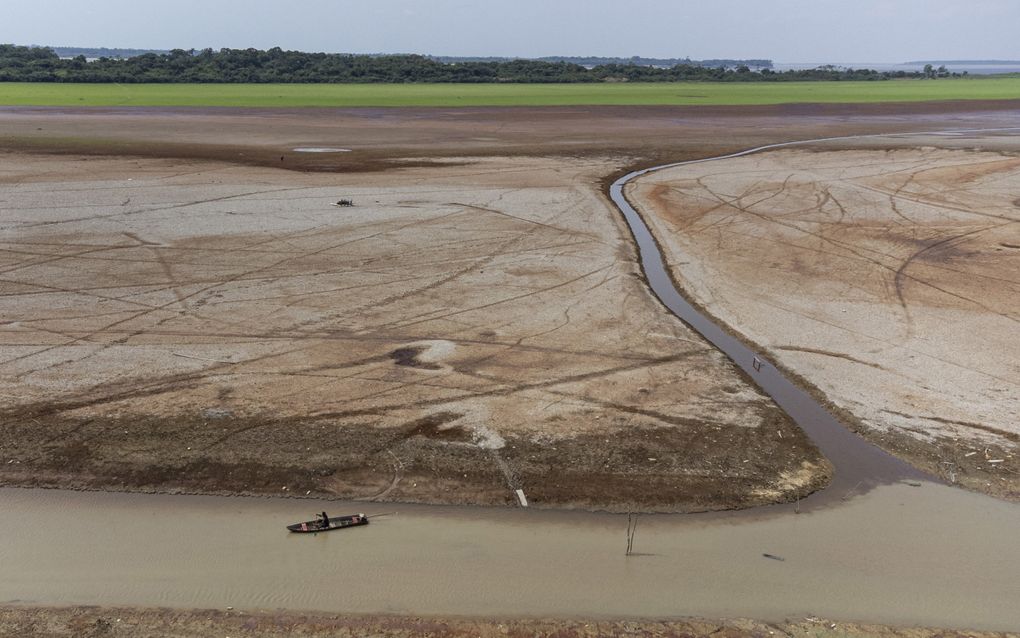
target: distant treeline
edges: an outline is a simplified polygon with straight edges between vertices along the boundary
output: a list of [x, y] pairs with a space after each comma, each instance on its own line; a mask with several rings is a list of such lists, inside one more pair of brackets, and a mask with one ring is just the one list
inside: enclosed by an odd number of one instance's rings
[[[595, 66], [612, 65], [627, 65], [646, 66], [667, 68], [679, 65], [697, 66], [713, 68], [735, 68], [741, 66], [746, 66], [752, 69], [773, 69], [773, 60], [763, 59], [721, 59], [693, 60], [689, 58], [648, 58], [637, 56], [627, 58], [615, 57], [580, 56], [548, 56], [535, 58], [524, 58], [545, 62], [574, 64], [590, 68]], [[504, 62], [521, 58], [491, 57], [429, 56], [433, 59], [445, 63], [484, 62]]]
[[[496, 56], [430, 56], [428, 58], [444, 63], [485, 62], [504, 62], [516, 59], [531, 59], [547, 62], [563, 62], [589, 67], [610, 64], [629, 64], [641, 66], [670, 67], [682, 64], [697, 66], [733, 68], [744, 65], [754, 69], [773, 68], [773, 60], [763, 59], [719, 59], [693, 60], [689, 57], [681, 58], [649, 58], [638, 56], [627, 57], [571, 56], [549, 56], [534, 58], [527, 58]], [[103, 57], [114, 58], [129, 58], [149, 53], [166, 54], [170, 50], [121, 48], [52, 46], [51, 48], [60, 58], [69, 58], [81, 55], [92, 60]], [[375, 56], [385, 54], [369, 54]]]
[[129, 83], [543, 83], [710, 81], [728, 81], [883, 80], [893, 78], [947, 77], [935, 72], [879, 72], [874, 70], [825, 67], [777, 72], [767, 68], [755, 71], [745, 64], [730, 68], [682, 63], [666, 68], [633, 64], [603, 64], [588, 68], [576, 63], [518, 59], [503, 61], [446, 63], [421, 55], [365, 55], [310, 53], [274, 49], [174, 50], [164, 54], [150, 53], [128, 58], [101, 58], [89, 61], [84, 55], [62, 60], [51, 48], [0, 45], [0, 81], [42, 82]]

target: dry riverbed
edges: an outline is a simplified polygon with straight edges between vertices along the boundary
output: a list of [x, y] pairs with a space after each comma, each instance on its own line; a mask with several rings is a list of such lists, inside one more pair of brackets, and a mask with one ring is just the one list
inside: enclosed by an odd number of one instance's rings
[[810, 384], [844, 416], [889, 449], [951, 481], [1010, 498], [1020, 498], [1020, 341], [1016, 338], [1020, 319], [1020, 141], [1014, 135], [910, 136], [855, 142], [856, 149], [788, 149], [668, 169], [642, 178], [631, 192], [667, 252], [675, 279], [697, 304], [769, 352], [771, 358]]
[[[1014, 124], [1016, 103], [690, 108], [653, 107], [457, 109], [0, 109], [0, 222], [3, 322], [0, 326], [0, 482], [10, 485], [330, 496], [460, 503], [516, 503], [512, 489], [522, 488], [532, 504], [588, 508], [690, 510], [735, 507], [795, 497], [825, 483], [829, 470], [812, 445], [723, 359], [651, 300], [638, 274], [627, 230], [597, 191], [622, 166], [701, 157], [770, 142], [832, 135]], [[929, 468], [998, 453], [918, 440], [886, 430], [891, 446], [914, 446], [912, 459]], [[299, 147], [337, 147], [351, 152], [297, 153]], [[329, 207], [339, 197], [354, 197], [354, 209]], [[966, 135], [939, 142], [966, 146]]]
[[[825, 483], [830, 469], [805, 436], [722, 356], [660, 307], [642, 283], [622, 224], [599, 193], [599, 178], [615, 169], [606, 159], [452, 158], [436, 165], [341, 176], [197, 161], [7, 154], [0, 162], [2, 324], [0, 328], [0, 481], [12, 485], [268, 494], [474, 504], [516, 504], [518, 488], [534, 506], [683, 511], [746, 506], [801, 497]], [[331, 206], [340, 196], [354, 199], [354, 208]]]

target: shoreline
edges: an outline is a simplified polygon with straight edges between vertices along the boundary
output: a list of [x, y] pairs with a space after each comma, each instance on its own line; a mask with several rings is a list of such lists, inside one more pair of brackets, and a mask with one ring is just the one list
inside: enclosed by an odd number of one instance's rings
[[[6, 489], [0, 492], [8, 516], [0, 521], [0, 559], [6, 567], [0, 599], [48, 605], [86, 604], [150, 607], [320, 610], [325, 614], [338, 613], [489, 617], [673, 618], [690, 614], [714, 618], [744, 617], [775, 620], [789, 616], [819, 615], [843, 621], [1001, 630], [1017, 627], [1017, 610], [1007, 603], [1015, 574], [1016, 545], [1011, 533], [1020, 513], [1012, 504], [936, 484], [886, 486], [829, 507], [795, 515], [793, 506], [762, 511], [640, 517], [634, 555], [624, 555], [626, 519], [623, 515], [464, 507], [343, 505], [284, 499], [87, 493]], [[398, 511], [364, 528], [311, 536], [289, 534], [284, 526], [323, 509], [336, 513]], [[42, 519], [57, 510], [69, 521], [61, 527], [26, 528], [20, 521]], [[340, 574], [352, 575], [351, 586], [338, 587]], [[968, 569], [981, 577], [953, 576]], [[937, 525], [942, 534], [924, 534]], [[947, 522], [944, 510], [957, 514]]]
[[615, 619], [482, 617], [478, 618], [411, 615], [366, 615], [287, 612], [196, 609], [174, 609], [158, 607], [42, 606], [0, 604], [0, 633], [15, 635], [66, 636], [106, 635], [139, 638], [203, 638], [214, 634], [230, 636], [270, 636], [349, 637], [369, 635], [391, 638], [409, 638], [424, 635], [440, 638], [477, 637], [592, 638], [598, 636], [680, 636], [702, 638], [725, 636], [729, 638], [812, 635], [821, 638], [1016, 638], [1020, 633], [938, 629], [927, 627], [903, 627], [865, 623], [846, 623], [812, 616], [769, 622], [742, 618], [726, 619], [709, 619], [694, 617], [666, 620], [644, 619]]

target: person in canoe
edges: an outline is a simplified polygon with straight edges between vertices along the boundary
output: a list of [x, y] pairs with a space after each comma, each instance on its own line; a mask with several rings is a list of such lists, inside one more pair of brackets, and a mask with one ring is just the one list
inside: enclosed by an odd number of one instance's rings
[[317, 515], [317, 517], [321, 516], [321, 520], [318, 522], [321, 528], [325, 529], [329, 527], [329, 519], [327, 514], [324, 510], [321, 515]]

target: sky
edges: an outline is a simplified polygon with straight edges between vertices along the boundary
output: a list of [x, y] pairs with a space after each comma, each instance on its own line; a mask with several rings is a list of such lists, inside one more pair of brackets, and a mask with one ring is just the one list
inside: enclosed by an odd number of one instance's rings
[[353, 53], [410, 53], [463, 56], [518, 56], [575, 55], [716, 58], [766, 58], [781, 62], [900, 62], [923, 59], [1020, 59], [1020, 0], [390, 0], [0, 0], [0, 43], [129, 48], [270, 48]]

